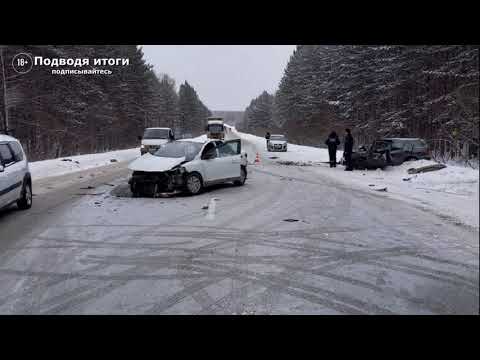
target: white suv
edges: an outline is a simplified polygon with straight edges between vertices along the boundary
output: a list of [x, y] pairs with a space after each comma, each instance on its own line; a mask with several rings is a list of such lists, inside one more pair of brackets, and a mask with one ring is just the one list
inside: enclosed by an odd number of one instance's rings
[[15, 202], [19, 208], [23, 210], [31, 208], [32, 204], [32, 189], [31, 176], [27, 160], [25, 154], [19, 141], [12, 137], [5, 135], [0, 135], [0, 209], [7, 207]]

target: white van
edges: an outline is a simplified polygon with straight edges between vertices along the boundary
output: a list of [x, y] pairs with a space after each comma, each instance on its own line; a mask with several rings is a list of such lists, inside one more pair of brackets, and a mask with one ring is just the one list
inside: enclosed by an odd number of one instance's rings
[[151, 128], [147, 128], [145, 129], [143, 137], [140, 137], [141, 141], [141, 155], [144, 155], [145, 153], [149, 153], [153, 154], [155, 152], [163, 145], [174, 140], [175, 140], [174, 131], [170, 128], [166, 128], [155, 127]]
[[19, 208], [23, 210], [31, 208], [32, 204], [32, 188], [31, 175], [29, 169], [28, 162], [20, 142], [14, 138], [9, 136], [0, 134], [0, 209], [2, 209], [16, 203]]

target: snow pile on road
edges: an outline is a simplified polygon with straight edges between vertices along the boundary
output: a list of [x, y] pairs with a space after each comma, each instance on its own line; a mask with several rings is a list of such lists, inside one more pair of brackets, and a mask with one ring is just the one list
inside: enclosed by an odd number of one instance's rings
[[131, 161], [140, 155], [140, 151], [139, 147], [134, 149], [121, 150], [102, 153], [89, 154], [46, 160], [33, 162], [29, 163], [30, 168], [33, 180], [37, 180], [43, 178], [58, 176], [103, 166], [118, 162]]
[[[264, 161], [289, 165], [296, 163], [300, 166], [313, 165], [308, 168], [322, 176], [329, 177], [339, 182], [364, 191], [383, 190], [380, 194], [394, 199], [406, 201], [462, 223], [477, 228], [479, 227], [479, 173], [478, 169], [449, 165], [441, 170], [411, 175], [407, 173], [409, 169], [435, 164], [435, 161], [424, 160], [407, 162], [399, 166], [388, 167], [384, 170], [358, 170], [351, 172], [345, 172], [343, 165], [333, 169], [328, 167], [328, 149], [288, 144], [288, 153], [267, 152], [265, 139], [254, 135], [241, 133], [234, 129], [233, 132], [242, 139], [242, 144], [248, 148], [250, 162], [252, 162], [258, 151], [260, 158]], [[337, 162], [341, 158], [343, 151], [337, 151]]]

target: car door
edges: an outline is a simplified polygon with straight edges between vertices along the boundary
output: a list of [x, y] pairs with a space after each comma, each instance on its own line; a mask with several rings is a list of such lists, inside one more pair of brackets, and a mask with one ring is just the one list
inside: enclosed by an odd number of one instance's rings
[[392, 165], [399, 165], [403, 163], [406, 157], [405, 149], [404, 148], [405, 146], [403, 142], [395, 140], [391, 142], [390, 153], [391, 161]]
[[[0, 152], [0, 208], [4, 207], [8, 203], [7, 198], [8, 194], [5, 192], [8, 186], [8, 177], [7, 172], [3, 165], [3, 160]], [[0, 146], [2, 145], [1, 143]]]
[[206, 144], [202, 151], [201, 158], [201, 164], [203, 172], [202, 176], [205, 183], [210, 183], [218, 181], [222, 178], [222, 162], [218, 155], [218, 151], [214, 142], [210, 142]]
[[18, 186], [13, 192], [14, 200], [18, 200], [21, 196], [21, 193], [23, 188], [23, 182], [26, 171], [26, 161], [24, 157], [23, 151], [20, 144], [17, 142], [9, 142], [8, 144], [12, 153], [14, 157], [14, 162], [11, 166], [12, 175], [14, 179], [15, 184], [21, 184], [22, 186]]
[[18, 199], [17, 195], [18, 193], [18, 188], [21, 187], [21, 181], [18, 185], [16, 170], [13, 166], [15, 163], [14, 155], [11, 150], [7, 143], [2, 143], [0, 146], [0, 158], [2, 162], [3, 172], [0, 173], [0, 206], [4, 206]]
[[236, 178], [240, 177], [241, 171], [241, 140], [239, 139], [222, 142], [217, 148], [220, 161], [222, 168], [222, 179], [229, 179]]

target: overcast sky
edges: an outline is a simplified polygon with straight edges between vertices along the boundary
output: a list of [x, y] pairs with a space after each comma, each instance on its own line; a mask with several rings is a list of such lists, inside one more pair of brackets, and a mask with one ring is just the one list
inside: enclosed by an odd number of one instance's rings
[[294, 45], [142, 45], [147, 62], [154, 65], [156, 73], [167, 73], [176, 80], [177, 90], [180, 84], [186, 81], [195, 88], [201, 99], [210, 110], [244, 110], [253, 98], [259, 96], [263, 90], [273, 93], [277, 88], [286, 65], [295, 47]]

